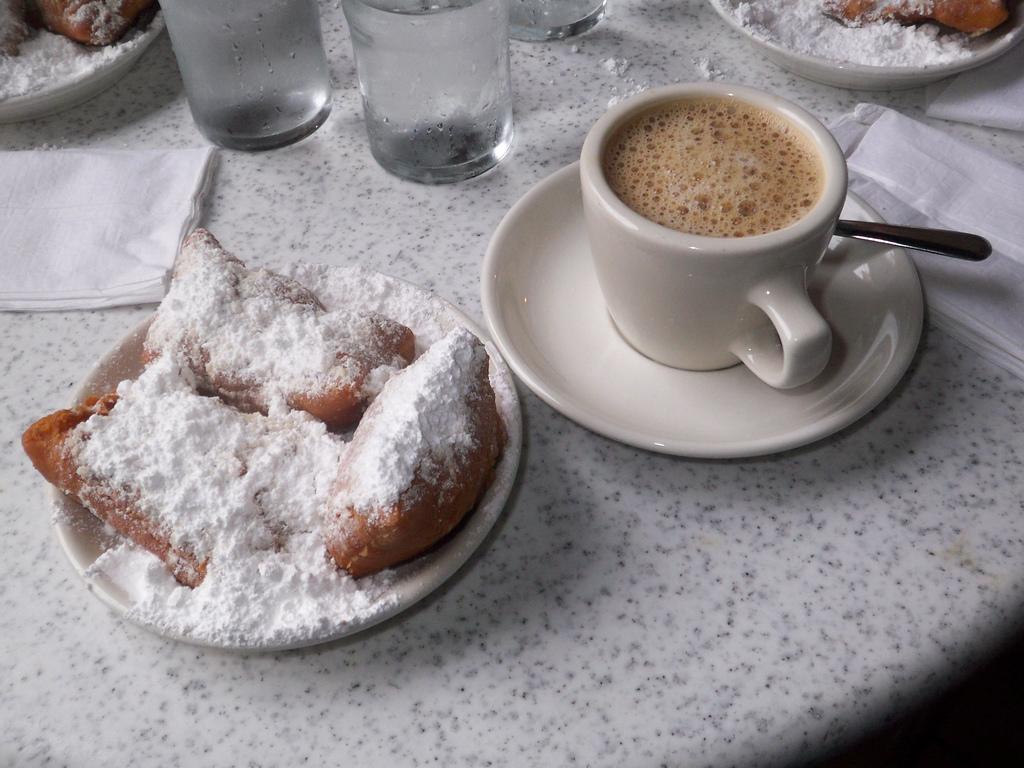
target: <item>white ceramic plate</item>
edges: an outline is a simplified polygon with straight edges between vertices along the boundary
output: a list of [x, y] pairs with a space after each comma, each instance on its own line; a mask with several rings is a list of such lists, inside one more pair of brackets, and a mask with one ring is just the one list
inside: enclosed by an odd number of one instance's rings
[[968, 56], [949, 63], [919, 66], [874, 66], [847, 62], [799, 52], [776, 39], [772, 39], [740, 23], [731, 12], [737, 0], [711, 0], [711, 5], [728, 24], [743, 35], [763, 56], [784, 69], [805, 78], [831, 86], [863, 90], [897, 90], [922, 86], [982, 65], [1004, 54], [1024, 38], [1024, 4], [1016, 3], [1010, 8], [1011, 18], [997, 29], [970, 40]]
[[[379, 595], [376, 604], [355, 619], [341, 622], [330, 616], [319, 617], [299, 639], [267, 643], [259, 639], [217, 642], [200, 640], [134, 620], [128, 612], [134, 605], [126, 590], [105, 574], [89, 570], [99, 556], [120, 543], [122, 539], [93, 515], [51, 486], [47, 492], [49, 500], [56, 508], [54, 531], [61, 548], [91, 592], [116, 613], [149, 631], [178, 640], [230, 650], [277, 650], [301, 647], [327, 642], [357, 633], [401, 613], [439, 587], [459, 570], [483, 542], [501, 514], [516, 477], [521, 450], [522, 428], [521, 417], [512, 374], [482, 330], [461, 311], [426, 291], [417, 288], [425, 299], [440, 302], [450, 314], [451, 326], [463, 325], [485, 340], [491, 357], [491, 379], [498, 396], [499, 411], [508, 438], [496, 469], [495, 479], [477, 506], [451, 536], [435, 549], [391, 570], [385, 591]], [[90, 396], [111, 392], [119, 381], [137, 376], [142, 370], [141, 351], [151, 317], [117, 342], [90, 370], [73, 393], [69, 406], [77, 405]], [[410, 285], [394, 278], [385, 278], [392, 284]]]
[[[85, 46], [81, 46], [83, 62], [88, 62], [89, 57], [103, 56], [95, 65], [84, 66], [81, 71], [69, 76], [46, 82], [42, 87], [23, 95], [0, 100], [0, 123], [11, 123], [44, 117], [76, 106], [98, 95], [122, 78], [151, 44], [164, 31], [163, 12], [159, 12], [142, 30], [129, 30], [124, 39], [110, 46], [108, 50], [89, 51]], [[3, 60], [0, 58], [0, 77], [3, 77]]]
[[[502, 220], [486, 252], [482, 276], [483, 309], [493, 340], [518, 376], [542, 399], [569, 418], [602, 435], [648, 450], [694, 457], [746, 457], [786, 450], [818, 440], [851, 424], [876, 406], [900, 380], [914, 356], [923, 323], [923, 301], [918, 275], [908, 255], [902, 250], [836, 238], [812, 282], [810, 296], [834, 330], [833, 352], [825, 371], [810, 383], [792, 390], [776, 390], [761, 382], [743, 365], [715, 372], [690, 372], [665, 367], [639, 354], [620, 337], [606, 311], [592, 267], [583, 218], [578, 163], [554, 173], [523, 197]], [[844, 217], [878, 220], [865, 204], [850, 195]]]

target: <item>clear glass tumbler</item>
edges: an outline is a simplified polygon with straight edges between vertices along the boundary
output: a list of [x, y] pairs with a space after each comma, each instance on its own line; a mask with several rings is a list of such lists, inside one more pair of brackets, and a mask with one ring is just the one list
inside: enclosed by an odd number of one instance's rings
[[540, 41], [562, 39], [583, 33], [595, 26], [605, 16], [607, 0], [511, 0], [510, 18], [511, 22], [510, 34], [512, 38], [524, 41]]
[[193, 117], [200, 132], [216, 144], [232, 149], [263, 150], [288, 145], [309, 135], [325, 122], [331, 110], [332, 87], [323, 46], [317, 0], [160, 0]]
[[513, 132], [509, 47], [509, 0], [341, 0], [350, 31], [371, 153], [377, 162], [388, 171], [403, 178], [426, 183], [448, 183], [476, 176], [497, 164], [511, 148]]

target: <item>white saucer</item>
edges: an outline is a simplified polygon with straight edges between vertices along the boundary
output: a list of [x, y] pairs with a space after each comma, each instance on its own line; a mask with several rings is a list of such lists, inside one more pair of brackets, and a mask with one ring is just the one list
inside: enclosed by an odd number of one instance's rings
[[[517, 375], [542, 399], [569, 418], [598, 433], [640, 448], [676, 455], [714, 458], [760, 456], [810, 443], [846, 427], [876, 406], [900, 380], [914, 356], [923, 323], [923, 300], [917, 272], [904, 250], [836, 238], [816, 274], [809, 293], [834, 330], [834, 349], [824, 373], [807, 385], [786, 391], [770, 388], [741, 365], [717, 372], [687, 372], [660, 365], [638, 353], [620, 337], [606, 311], [590, 261], [582, 211], [578, 163], [554, 173], [524, 196], [505, 216], [488, 246], [482, 272], [483, 309], [493, 340]], [[850, 194], [844, 212], [845, 218], [879, 219], [862, 201]]]
[[[106, 48], [94, 49], [80, 45], [82, 65], [89, 64], [73, 74], [55, 78], [43, 67], [40, 76], [40, 87], [28, 93], [0, 100], [0, 123], [12, 123], [45, 117], [76, 106], [98, 95], [122, 78], [163, 31], [165, 27], [162, 12], [158, 12], [146, 26], [129, 30], [122, 40]], [[2, 63], [0, 59], [0, 76], [4, 76]], [[17, 56], [7, 60], [13, 64]], [[36, 33], [50, 35], [46, 31]]]
[[966, 45], [967, 55], [954, 61], [940, 64], [909, 66], [879, 66], [849, 62], [801, 52], [762, 31], [753, 29], [740, 22], [734, 14], [738, 0], [712, 0], [711, 5], [730, 26], [741, 34], [766, 58], [784, 69], [802, 77], [831, 86], [865, 90], [892, 90], [913, 88], [929, 84], [984, 64], [1004, 54], [1024, 38], [1024, 6], [1018, 3], [1010, 9], [1011, 17], [998, 28], [969, 40]]
[[[233, 632], [229, 640], [196, 638], [167, 626], [148, 623], [131, 615], [134, 602], [127, 588], [105, 573], [92, 569], [98, 558], [121, 543], [121, 536], [52, 486], [47, 486], [47, 496], [55, 511], [53, 528], [60, 547], [91, 592], [117, 614], [142, 628], [168, 638], [228, 650], [281, 650], [320, 644], [355, 634], [407, 610], [452, 577], [483, 543], [500, 516], [516, 477], [521, 450], [522, 424], [513, 375], [479, 326], [454, 306], [427, 291], [399, 279], [372, 273], [375, 277], [354, 300], [346, 295], [347, 306], [378, 311], [398, 295], [417, 298], [405, 317], [393, 311], [388, 314], [412, 328], [422, 340], [461, 324], [484, 339], [491, 357], [490, 376], [507, 439], [495, 470], [495, 477], [482, 499], [451, 536], [437, 547], [405, 563], [359, 580], [373, 601], [352, 615], [339, 616], [328, 614], [312, 616], [290, 636], [261, 637], [256, 631], [244, 636]], [[121, 380], [135, 377], [142, 371], [141, 354], [150, 317], [117, 342], [88, 372], [73, 393], [69, 407], [82, 403], [85, 399], [112, 391]]]

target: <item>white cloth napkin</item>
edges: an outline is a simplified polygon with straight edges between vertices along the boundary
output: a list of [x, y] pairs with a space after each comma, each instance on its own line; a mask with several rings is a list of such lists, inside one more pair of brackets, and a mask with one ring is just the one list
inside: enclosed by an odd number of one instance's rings
[[201, 202], [212, 178], [213, 148], [148, 151], [116, 150], [52, 150], [0, 152], [0, 310], [55, 310], [97, 308], [159, 301], [165, 293], [167, 278], [183, 238], [198, 221]]
[[890, 223], [962, 230], [982, 235], [991, 241], [995, 253], [984, 262], [972, 263], [941, 256], [912, 252], [924, 289], [930, 321], [1007, 370], [1024, 378], [1024, 170], [946, 134], [879, 105], [859, 104], [853, 113], [841, 117], [830, 127], [847, 156], [850, 172], [850, 187]]
[[967, 71], [955, 77], [941, 81], [926, 88], [927, 116], [997, 128], [1024, 131], [1024, 42], [1020, 42], [1006, 53], [988, 64]]

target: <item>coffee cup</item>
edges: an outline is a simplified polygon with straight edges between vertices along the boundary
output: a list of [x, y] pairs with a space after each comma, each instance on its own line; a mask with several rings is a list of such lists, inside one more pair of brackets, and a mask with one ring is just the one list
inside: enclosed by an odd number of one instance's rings
[[584, 216], [595, 270], [609, 314], [622, 337], [642, 354], [668, 366], [695, 371], [717, 370], [742, 363], [767, 384], [784, 390], [806, 384], [822, 372], [831, 354], [831, 330], [808, 296], [807, 283], [828, 247], [847, 194], [847, 169], [843, 153], [827, 129], [805, 110], [773, 95], [747, 87], [708, 82], [672, 85], [646, 91], [614, 105], [590, 130], [582, 148], [580, 169]]

